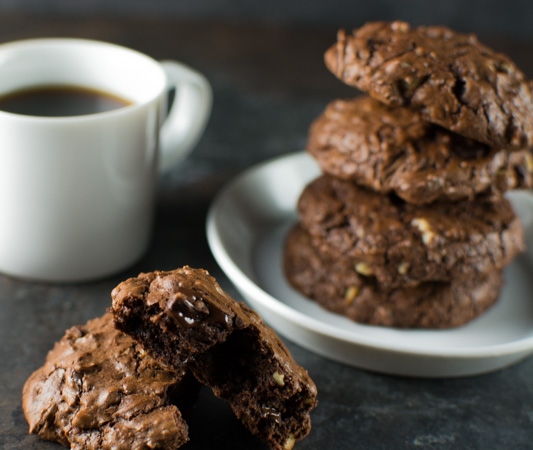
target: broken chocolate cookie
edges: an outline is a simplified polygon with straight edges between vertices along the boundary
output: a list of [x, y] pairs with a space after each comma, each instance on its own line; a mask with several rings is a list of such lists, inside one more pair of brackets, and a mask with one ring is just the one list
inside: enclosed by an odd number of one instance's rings
[[114, 289], [112, 295], [112, 310], [117, 328], [130, 335], [159, 360], [176, 370], [188, 367], [201, 382], [211, 387], [216, 396], [228, 401], [236, 415], [250, 431], [274, 449], [291, 449], [295, 441], [306, 436], [310, 430], [310, 412], [316, 405], [316, 388], [307, 371], [296, 363], [283, 343], [255, 312], [228, 296], [206, 271], [185, 267], [174, 271], [146, 273], [125, 281]]

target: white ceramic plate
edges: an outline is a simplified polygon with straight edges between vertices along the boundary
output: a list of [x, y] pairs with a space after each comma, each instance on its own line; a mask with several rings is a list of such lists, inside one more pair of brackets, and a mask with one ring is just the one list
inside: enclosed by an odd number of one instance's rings
[[516, 259], [505, 271], [506, 283], [497, 304], [484, 314], [464, 327], [448, 330], [408, 330], [362, 325], [326, 311], [291, 288], [283, 276], [281, 263], [283, 240], [290, 226], [297, 221], [295, 209], [297, 200], [304, 186], [320, 173], [315, 162], [302, 151], [268, 161], [246, 171], [222, 190], [211, 206], [207, 221], [207, 234], [210, 247], [218, 263], [243, 296], [280, 335], [324, 357], [365, 369], [399, 375], [426, 377], [447, 377], [473, 375], [492, 371], [513, 364], [533, 353], [533, 194], [517, 191], [509, 195], [517, 213], [521, 216], [530, 250]]

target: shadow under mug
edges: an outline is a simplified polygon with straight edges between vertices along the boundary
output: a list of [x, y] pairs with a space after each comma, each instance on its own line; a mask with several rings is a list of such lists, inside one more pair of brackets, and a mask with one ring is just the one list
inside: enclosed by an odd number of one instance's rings
[[[76, 86], [102, 91], [128, 100], [130, 104], [106, 112], [68, 117], [48, 117], [24, 115], [0, 111], [0, 273], [41, 281], [74, 282], [96, 279], [123, 270], [138, 260], [147, 249], [152, 225], [155, 187], [158, 173], [171, 167], [194, 147], [202, 134], [211, 110], [212, 92], [208, 81], [193, 69], [174, 61], [159, 62], [139, 52], [109, 43], [80, 39], [54, 39], [19, 40], [0, 45], [0, 96], [37, 86]], [[169, 89], [176, 89], [169, 112], [167, 102]]]

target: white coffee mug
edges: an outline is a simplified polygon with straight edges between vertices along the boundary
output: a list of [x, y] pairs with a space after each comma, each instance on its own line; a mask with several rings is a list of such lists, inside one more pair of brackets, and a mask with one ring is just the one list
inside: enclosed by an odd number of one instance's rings
[[[195, 146], [203, 131], [211, 110], [212, 96], [210, 85], [202, 75], [182, 64], [172, 61], [158, 62], [136, 51], [108, 43], [79, 39], [34, 39], [0, 44], [0, 97], [13, 92], [39, 86], [69, 86], [86, 87], [109, 93], [130, 101], [129, 105], [105, 112], [67, 117], [48, 117], [24, 115], [0, 111], [0, 272], [29, 279], [59, 282], [87, 281], [122, 271], [138, 260], [146, 250], [150, 237], [157, 175], [181, 159]], [[175, 88], [175, 98], [167, 115], [169, 88]]]

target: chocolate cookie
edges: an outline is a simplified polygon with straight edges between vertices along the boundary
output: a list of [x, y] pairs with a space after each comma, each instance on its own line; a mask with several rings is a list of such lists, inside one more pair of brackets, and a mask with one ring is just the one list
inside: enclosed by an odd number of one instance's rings
[[188, 367], [201, 382], [211, 386], [215, 395], [228, 401], [236, 415], [250, 431], [274, 449], [290, 449], [295, 441], [306, 436], [310, 430], [310, 410], [316, 406], [316, 387], [306, 371], [296, 363], [283, 343], [253, 310], [229, 297], [206, 271], [185, 267], [171, 272], [152, 272], [123, 282], [114, 289], [112, 308], [116, 326], [139, 341], [153, 354], [163, 362], [177, 369]]
[[339, 30], [337, 41], [325, 54], [325, 63], [330, 70], [343, 81], [368, 93], [378, 100], [392, 106], [404, 106], [419, 112], [423, 119], [475, 140], [497, 147], [520, 149], [533, 147], [533, 95], [531, 87], [524, 75], [509, 58], [481, 44], [474, 35], [457, 33], [445, 27], [435, 26], [411, 28], [406, 22], [371, 22], [349, 34]]
[[436, 282], [428, 282], [409, 288], [385, 289], [376, 281], [358, 274], [349, 258], [333, 259], [325, 257], [313, 246], [309, 234], [298, 225], [288, 234], [284, 254], [284, 267], [287, 278], [296, 289], [306, 296], [315, 300], [325, 308], [360, 323], [393, 327], [426, 328], [447, 328], [463, 325], [481, 314], [497, 300], [503, 281], [500, 271], [495, 271], [465, 280], [454, 280], [450, 283]]
[[389, 107], [367, 96], [363, 96], [349, 100], [336, 100], [330, 103], [320, 117], [315, 120], [310, 129], [307, 149], [317, 160], [324, 171], [334, 176], [352, 180], [358, 184], [384, 194], [393, 192], [406, 201], [415, 204], [430, 203], [437, 200], [451, 200], [473, 199], [478, 194], [499, 196], [509, 189], [533, 187], [533, 156], [528, 149], [510, 152], [504, 149], [496, 148], [465, 138], [422, 120], [420, 115], [405, 108]]
[[111, 315], [107, 314], [100, 318], [90, 321], [85, 325], [71, 328], [49, 353], [43, 367], [34, 372], [26, 382], [23, 391], [23, 408], [32, 432], [44, 439], [57, 441], [66, 446], [79, 449], [139, 449], [144, 448], [161, 449], [176, 448], [188, 441], [188, 429], [178, 409], [172, 402], [179, 399], [182, 387], [190, 395], [194, 389], [191, 381], [197, 384], [194, 379], [184, 381], [184, 372], [164, 368], [151, 357], [129, 337], [114, 328]]
[[365, 276], [374, 276], [386, 287], [415, 285], [425, 281], [449, 281], [456, 278], [463, 279], [503, 268], [520, 252], [525, 250], [521, 223], [505, 198], [495, 201], [480, 199], [473, 202], [441, 202], [423, 206], [417, 206], [406, 203], [396, 197], [379, 194], [359, 187], [351, 182], [323, 175], [306, 186], [299, 199], [298, 210], [302, 225], [311, 235], [315, 244], [323, 254], [336, 258], [349, 257], [358, 272]]

